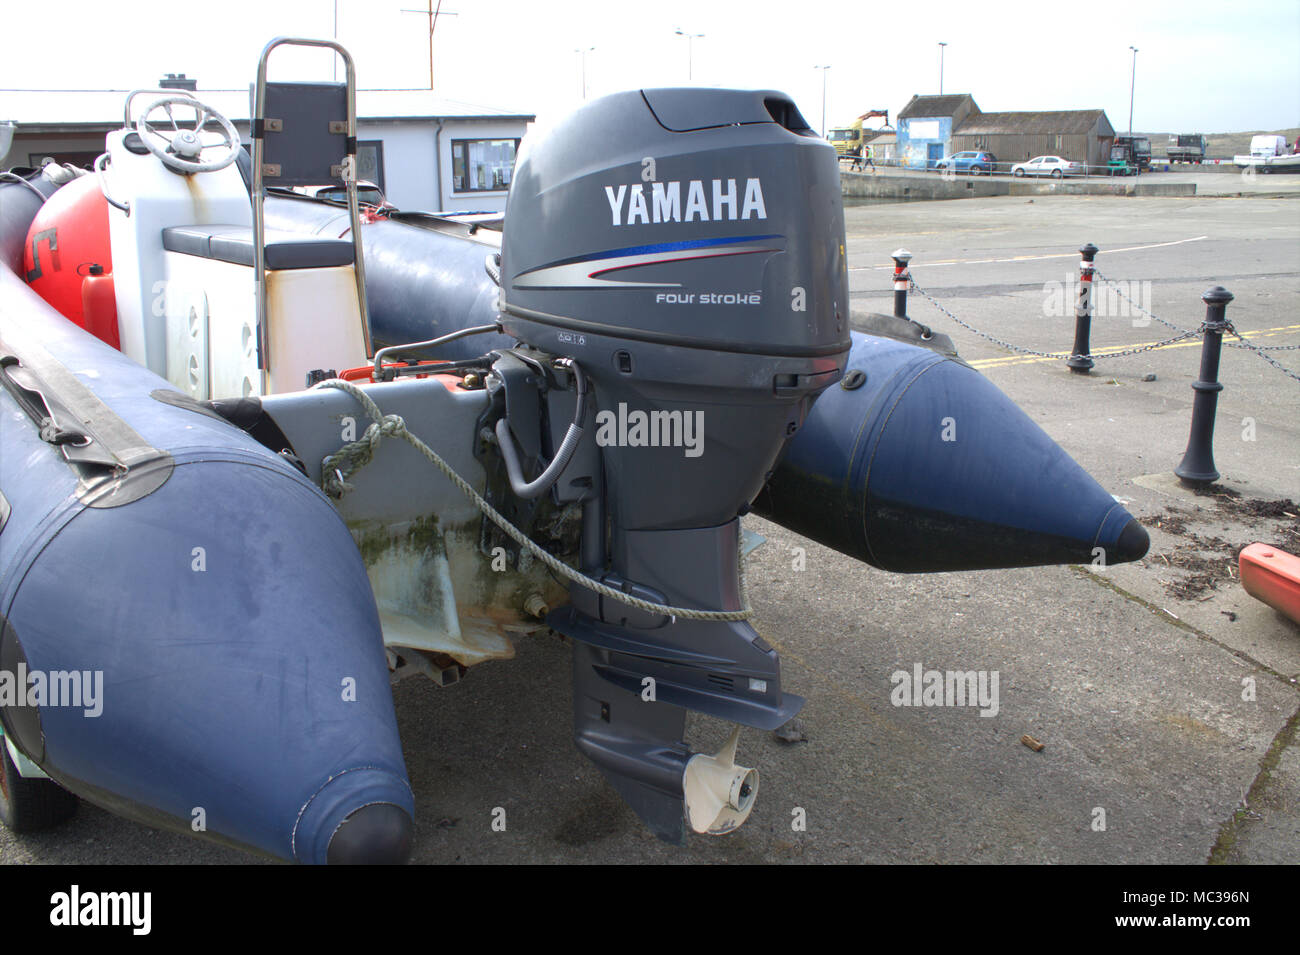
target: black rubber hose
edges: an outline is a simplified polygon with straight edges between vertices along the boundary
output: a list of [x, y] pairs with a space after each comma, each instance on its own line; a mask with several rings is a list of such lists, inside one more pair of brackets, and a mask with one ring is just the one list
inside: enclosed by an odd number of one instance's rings
[[577, 396], [575, 415], [554, 458], [539, 476], [531, 482], [525, 480], [506, 416], [499, 419], [495, 426], [495, 432], [512, 489], [516, 495], [523, 499], [533, 499], [548, 491], [556, 482], [575, 452], [584, 430], [581, 424], [584, 420], [587, 390], [585, 376], [576, 362], [569, 359], [563, 359], [556, 363], [569, 367], [574, 373]]
[[433, 348], [464, 338], [485, 333], [499, 333], [502, 327], [499, 323], [484, 325], [460, 329], [431, 340], [388, 346], [376, 351], [374, 358], [374, 377], [381, 378], [381, 364], [383, 359], [398, 354]]

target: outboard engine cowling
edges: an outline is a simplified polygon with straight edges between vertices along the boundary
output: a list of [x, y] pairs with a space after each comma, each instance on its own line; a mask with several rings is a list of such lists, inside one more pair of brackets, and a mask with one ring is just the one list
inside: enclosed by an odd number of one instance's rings
[[[665, 89], [616, 94], [588, 104], [538, 138], [524, 141], [507, 204], [501, 259], [501, 319], [506, 331], [531, 347], [499, 363], [509, 423], [501, 442], [542, 467], [541, 445], [563, 448], [555, 425], [573, 413], [572, 394], [551, 389], [542, 415], [523, 388], [551, 375], [559, 357], [579, 366], [589, 389], [582, 445], [598, 454], [575, 453], [553, 489], [557, 503], [583, 501], [582, 570], [612, 587], [661, 605], [712, 612], [741, 610], [738, 558], [739, 522], [818, 394], [843, 374], [850, 341], [843, 216], [836, 151], [809, 128], [787, 96], [771, 91]], [[680, 741], [687, 708], [743, 724], [772, 729], [796, 714], [803, 700], [781, 692], [779, 658], [746, 621], [646, 612], [574, 584], [571, 605], [552, 612], [547, 622], [575, 643], [575, 739], [655, 832], [680, 841], [684, 806], [694, 828], [725, 832], [747, 816], [756, 780], [737, 767], [730, 807], [702, 826], [684, 782], [692, 755]]]

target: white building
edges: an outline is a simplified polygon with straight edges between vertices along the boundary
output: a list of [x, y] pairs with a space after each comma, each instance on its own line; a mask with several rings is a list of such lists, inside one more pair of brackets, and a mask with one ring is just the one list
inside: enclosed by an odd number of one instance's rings
[[[405, 210], [440, 211], [503, 210], [517, 147], [534, 116], [438, 98], [429, 90], [359, 90], [357, 96], [359, 177], [380, 185], [390, 202]], [[88, 167], [104, 149], [104, 134], [121, 127], [127, 90], [0, 90], [0, 120], [17, 123], [8, 157], [0, 157], [0, 167], [36, 165], [46, 156]], [[247, 143], [250, 95], [248, 90], [195, 90], [193, 94], [231, 120]], [[133, 121], [152, 99], [144, 93], [133, 101]], [[176, 115], [183, 124], [186, 110]]]

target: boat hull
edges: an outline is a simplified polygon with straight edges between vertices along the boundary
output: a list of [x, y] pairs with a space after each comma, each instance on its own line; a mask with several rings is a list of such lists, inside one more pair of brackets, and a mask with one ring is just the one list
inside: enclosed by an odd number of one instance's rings
[[1239, 155], [1234, 157], [1233, 164], [1242, 169], [1252, 169], [1259, 172], [1283, 172], [1300, 173], [1300, 155], [1284, 156], [1265, 156]]
[[329, 500], [290, 463], [56, 313], [8, 268], [0, 268], [0, 346], [11, 381], [42, 392], [60, 405], [58, 425], [92, 435], [91, 448], [119, 462], [114, 469], [70, 461], [29, 416], [13, 390], [0, 390], [0, 483], [7, 515], [0, 532], [0, 692], [0, 717], [8, 743], [69, 791], [120, 814], [289, 861], [402, 861], [409, 855], [413, 802], [398, 736], [378, 615], [360, 554]]

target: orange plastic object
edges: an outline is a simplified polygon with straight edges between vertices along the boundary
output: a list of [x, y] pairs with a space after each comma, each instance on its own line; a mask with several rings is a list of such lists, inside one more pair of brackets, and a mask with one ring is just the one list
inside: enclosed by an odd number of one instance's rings
[[[348, 381], [374, 381], [373, 375], [374, 365], [367, 365], [344, 370], [337, 376]], [[417, 363], [420, 366], [429, 366], [428, 374], [418, 374], [412, 377], [419, 378], [425, 378], [433, 375], [441, 379], [451, 379], [450, 385], [447, 381], [442, 382], [449, 388], [453, 388], [460, 384], [461, 379], [453, 375], [436, 375], [437, 366], [445, 365], [446, 361], [422, 361]], [[383, 369], [396, 368], [405, 368], [410, 366], [404, 363], [382, 364]]]
[[83, 327], [114, 348], [120, 350], [120, 345], [113, 276], [104, 273], [99, 265], [90, 266], [89, 273], [82, 282]]
[[1241, 551], [1239, 558], [1239, 570], [1242, 583], [1247, 593], [1300, 624], [1300, 558], [1273, 546], [1262, 543], [1252, 543]]
[[[29, 285], [46, 301], [63, 315], [84, 328], [89, 328], [84, 314], [82, 285], [93, 265], [98, 265], [106, 276], [112, 272], [108, 206], [95, 176], [87, 175], [74, 180], [61, 188], [40, 208], [29, 229], [24, 250], [24, 275]], [[116, 310], [114, 305], [112, 322], [116, 333]]]

